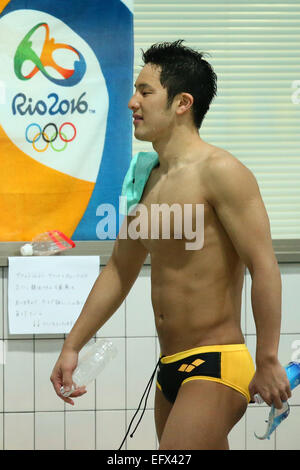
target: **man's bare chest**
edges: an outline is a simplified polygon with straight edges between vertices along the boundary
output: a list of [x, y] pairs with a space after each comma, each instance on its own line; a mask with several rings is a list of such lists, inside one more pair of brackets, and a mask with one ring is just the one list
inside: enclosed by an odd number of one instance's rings
[[173, 204], [178, 204], [182, 206], [189, 204], [203, 203], [205, 200], [205, 188], [201, 187], [199, 175], [191, 170], [178, 170], [168, 174], [161, 174], [154, 168], [148, 180], [143, 193], [140, 203], [148, 207], [154, 204], [166, 204], [170, 206]]
[[205, 204], [205, 194], [199, 183], [199, 178], [191, 171], [178, 171], [168, 175], [161, 175], [158, 171], [153, 171], [150, 176], [145, 188], [137, 211], [136, 224], [140, 226], [141, 236], [148, 249], [154, 245], [156, 246], [155, 240], [181, 240], [185, 243], [190, 240], [198, 241], [194, 245], [190, 245], [190, 249], [199, 249], [204, 231], [204, 212], [209, 208]]

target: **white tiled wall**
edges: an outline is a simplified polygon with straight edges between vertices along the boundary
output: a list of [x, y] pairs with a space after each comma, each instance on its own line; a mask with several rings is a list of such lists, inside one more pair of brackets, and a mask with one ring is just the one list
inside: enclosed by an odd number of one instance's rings
[[[158, 359], [159, 351], [150, 299], [150, 266], [145, 266], [125, 302], [91, 342], [101, 337], [111, 337], [118, 350], [118, 355], [102, 373], [94, 384], [88, 385], [88, 393], [75, 401], [75, 407], [65, 404], [54, 393], [49, 377], [63, 344], [64, 335], [8, 335], [7, 314], [7, 268], [0, 269], [0, 304], [1, 308], [0, 327], [0, 339], [4, 341], [6, 353], [4, 363], [0, 365], [0, 416], [0, 449], [118, 449]], [[300, 413], [300, 387], [293, 392], [290, 416], [280, 426], [269, 441], [259, 441], [254, 436], [254, 431], [259, 433], [264, 431], [269, 408], [263, 405], [250, 405], [244, 417], [232, 431], [229, 438], [231, 449], [300, 449], [299, 427]], [[283, 309], [282, 331], [279, 356], [282, 364], [287, 364], [298, 351], [300, 360], [300, 313], [298, 307], [300, 303], [300, 264], [280, 265], [283, 284]], [[157, 449], [157, 443], [154, 424], [154, 383], [143, 419], [133, 438], [128, 437], [124, 449]], [[243, 294], [242, 313], [242, 325], [248, 347], [255, 358], [255, 330], [251, 308], [251, 276], [246, 272]]]

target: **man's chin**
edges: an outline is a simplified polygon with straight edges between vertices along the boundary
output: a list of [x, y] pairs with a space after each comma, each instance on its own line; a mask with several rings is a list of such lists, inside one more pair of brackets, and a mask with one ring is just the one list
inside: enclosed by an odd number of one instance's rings
[[150, 136], [139, 134], [137, 131], [136, 133], [135, 131], [134, 136], [137, 140], [143, 141], [152, 142], [152, 138], [151, 140]]

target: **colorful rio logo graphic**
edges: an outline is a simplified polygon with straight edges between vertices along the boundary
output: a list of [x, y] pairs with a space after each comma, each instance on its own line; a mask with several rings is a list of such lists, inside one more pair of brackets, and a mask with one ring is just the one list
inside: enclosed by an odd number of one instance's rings
[[[50, 37], [50, 30], [47, 22], [40, 22], [30, 29], [30, 30], [21, 41], [18, 46], [14, 58], [14, 71], [17, 78], [24, 81], [31, 80], [39, 71], [53, 84], [65, 87], [72, 87], [78, 84], [83, 77], [86, 71], [86, 63], [82, 54], [76, 49], [68, 44], [60, 43], [56, 43], [54, 39]], [[34, 105], [32, 98], [28, 98], [24, 93], [17, 93], [14, 97], [12, 103], [12, 111], [13, 115], [18, 114], [22, 116], [28, 114], [32, 116], [35, 113], [41, 116], [46, 114], [53, 115], [57, 114], [61, 115], [77, 113], [84, 114], [88, 108], [88, 104], [83, 98], [87, 92], [83, 92], [77, 100], [60, 99], [56, 93], [50, 93], [47, 97], [50, 103], [45, 102], [45, 100], [39, 99]], [[66, 149], [68, 143], [74, 140], [77, 132], [74, 124], [70, 122], [64, 122], [58, 127], [55, 123], [51, 122], [42, 127], [36, 123], [32, 123], [28, 125], [25, 131], [25, 135], [26, 141], [32, 145], [33, 149], [37, 152], [45, 152], [49, 146], [56, 152], [60, 152]], [[73, 70], [62, 67], [54, 60], [53, 53], [58, 49], [62, 49], [74, 52], [79, 59], [74, 61]], [[40, 28], [44, 28], [45, 35], [41, 50], [40, 58], [33, 48], [33, 36]], [[32, 70], [28, 73], [23, 73], [22, 68], [25, 61], [33, 64]], [[62, 78], [57, 78], [50, 75], [49, 68], [53, 68]], [[73, 133], [70, 139], [62, 129], [69, 129], [71, 125]], [[58, 146], [53, 142], [61, 140], [63, 146]], [[39, 130], [30, 137], [28, 131]], [[43, 142], [43, 146], [39, 147], [38, 141]], [[51, 135], [48, 135], [51, 128], [52, 130]]]
[[[40, 71], [47, 79], [56, 84], [62, 86], [73, 86], [80, 82], [84, 75], [86, 70], [86, 63], [82, 54], [75, 48], [69, 45], [60, 43], [55, 43], [54, 39], [50, 37], [49, 27], [47, 23], [40, 23], [30, 29], [17, 48], [14, 59], [14, 70], [17, 77], [21, 80], [28, 80], [35, 76]], [[52, 56], [53, 52], [58, 49], [65, 49], [73, 51], [78, 57], [78, 61], [74, 61], [74, 69], [72, 70], [61, 67], [55, 62]], [[36, 53], [32, 48], [32, 42], [30, 39], [32, 36], [39, 28], [45, 28], [45, 38], [40, 57]], [[29, 61], [33, 62], [34, 66], [31, 72], [23, 76], [22, 69], [24, 61]], [[53, 67], [63, 78], [59, 79], [52, 76], [49, 73], [46, 69], [46, 67]]]

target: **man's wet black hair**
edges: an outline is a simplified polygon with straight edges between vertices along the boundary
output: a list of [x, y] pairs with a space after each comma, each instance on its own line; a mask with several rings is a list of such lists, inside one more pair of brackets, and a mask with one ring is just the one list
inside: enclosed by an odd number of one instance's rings
[[165, 42], [154, 44], [145, 53], [142, 49], [142, 57], [144, 64], [152, 64], [160, 67], [161, 71], [160, 76], [160, 81], [162, 86], [167, 89], [168, 103], [169, 107], [172, 103], [174, 98], [177, 94], [185, 92], [193, 95], [194, 101], [192, 109], [195, 126], [199, 129], [213, 99], [216, 95], [217, 91], [217, 77], [212, 67], [207, 61], [203, 59], [205, 53], [196, 51], [183, 45], [184, 40], [178, 40], [174, 42]]

